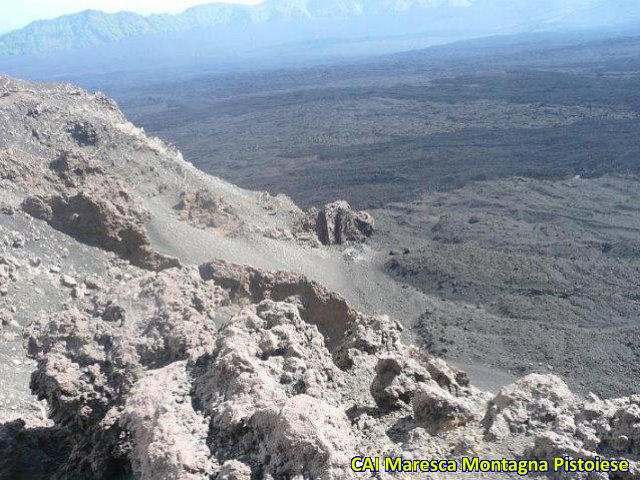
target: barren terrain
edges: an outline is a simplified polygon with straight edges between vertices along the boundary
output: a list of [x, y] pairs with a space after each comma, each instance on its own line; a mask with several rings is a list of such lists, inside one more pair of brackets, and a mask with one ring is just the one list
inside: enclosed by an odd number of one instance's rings
[[635, 206], [640, 153], [640, 112], [638, 37], [606, 40], [570, 39], [541, 40], [536, 35], [462, 43], [347, 65], [204, 78], [131, 92], [113, 90], [126, 112], [149, 131], [175, 142], [194, 165], [245, 187], [285, 193], [304, 207], [343, 197], [359, 208], [373, 208], [382, 233], [374, 238], [375, 270], [389, 273], [386, 281], [392, 290], [394, 282], [476, 308], [486, 316], [435, 315], [428, 310], [404, 312], [403, 322], [423, 330], [422, 341], [436, 352], [479, 371], [489, 367], [513, 373], [556, 370], [577, 389], [608, 395], [634, 392], [638, 351], [637, 246], [640, 241]]
[[[575, 48], [570, 60], [558, 46], [533, 52], [522, 62], [522, 44], [464, 65], [457, 50], [417, 52], [357, 65], [201, 80], [122, 94], [118, 101], [149, 131], [166, 136], [187, 152], [147, 134], [127, 118], [111, 98], [70, 85], [39, 84], [0, 76], [0, 478], [109, 478], [243, 480], [393, 478], [392, 474], [355, 475], [348, 463], [355, 455], [460, 460], [461, 456], [546, 460], [561, 456], [586, 459], [602, 456], [629, 460], [629, 471], [599, 475], [597, 479], [632, 480], [640, 477], [640, 398], [637, 393], [640, 232], [638, 174], [637, 53], [624, 41], [613, 58], [603, 56], [610, 43]], [[590, 475], [561, 471], [539, 475], [552, 480], [592, 480]], [[508, 480], [521, 477], [508, 471], [473, 477]]]

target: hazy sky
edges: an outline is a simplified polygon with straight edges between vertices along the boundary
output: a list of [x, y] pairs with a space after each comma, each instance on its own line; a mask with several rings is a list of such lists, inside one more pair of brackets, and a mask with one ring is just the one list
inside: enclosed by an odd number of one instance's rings
[[[178, 13], [191, 6], [207, 3], [211, 3], [216, 0], [87, 0], [0, 0], [0, 33], [21, 27], [35, 20], [53, 18], [63, 15], [89, 9], [95, 9], [110, 12], [115, 12], [125, 10], [146, 14], [167, 12]], [[253, 4], [260, 3], [260, 0], [217, 0], [219, 2]]]

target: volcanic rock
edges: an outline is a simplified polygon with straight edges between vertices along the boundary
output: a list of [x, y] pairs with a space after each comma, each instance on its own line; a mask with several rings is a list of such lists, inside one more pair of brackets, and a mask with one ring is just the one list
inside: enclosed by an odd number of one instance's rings
[[233, 212], [231, 208], [222, 198], [207, 190], [202, 189], [194, 192], [183, 192], [180, 197], [180, 201], [176, 208], [179, 212], [179, 218], [199, 228], [222, 228], [237, 227], [240, 222], [238, 217]]
[[431, 379], [430, 375], [425, 368], [411, 359], [406, 359], [400, 356], [393, 357], [381, 357], [376, 366], [376, 375], [371, 385], [371, 393], [376, 402], [379, 407], [392, 409], [401, 407], [410, 403], [416, 388], [422, 383]]
[[[0, 402], [0, 478], [107, 478], [248, 480], [252, 478], [318, 480], [368, 478], [349, 469], [353, 455], [413, 458], [454, 458], [479, 451], [491, 458], [609, 455], [629, 459], [633, 470], [625, 478], [638, 478], [640, 400], [635, 397], [607, 400], [577, 398], [557, 376], [531, 375], [493, 394], [476, 390], [465, 374], [442, 360], [404, 343], [402, 326], [389, 316], [360, 313], [339, 294], [295, 272], [266, 270], [275, 265], [298, 269], [297, 260], [305, 256], [307, 271], [326, 258], [322, 273], [361, 274], [368, 283], [371, 270], [335, 268], [346, 252], [318, 251], [287, 241], [289, 234], [315, 236], [326, 246], [362, 241], [373, 233], [373, 219], [366, 213], [353, 211], [344, 201], [305, 214], [286, 197], [246, 191], [197, 172], [171, 147], [129, 124], [112, 100], [68, 86], [44, 86], [2, 78], [0, 82], [0, 180], [2, 199], [47, 223], [32, 221], [21, 212], [0, 219], [10, 225], [0, 238], [0, 312], [33, 292], [38, 294], [37, 309], [21, 304], [15, 318], [33, 320], [25, 333], [29, 356], [37, 363], [31, 378], [32, 393], [46, 402], [51, 423], [32, 422], [26, 409], [17, 418], [4, 415]], [[61, 271], [85, 280], [71, 297], [52, 277], [25, 265], [37, 255], [58, 279]], [[22, 375], [30, 360], [10, 357], [8, 365]], [[210, 258], [218, 256], [258, 262], [263, 269]], [[438, 228], [443, 239], [455, 239], [445, 221]], [[183, 257], [183, 265], [161, 253], [159, 249]], [[353, 289], [349, 298], [369, 294], [367, 289]], [[173, 207], [182, 192], [177, 216]], [[496, 480], [513, 478], [495, 473]]]
[[324, 245], [338, 245], [355, 242], [363, 242], [374, 233], [375, 225], [373, 217], [367, 212], [359, 212], [352, 210], [349, 204], [345, 201], [340, 200], [326, 205], [320, 209], [313, 208], [309, 210], [303, 219], [300, 227], [303, 232], [315, 232], [319, 241]]
[[[69, 468], [88, 476], [102, 478], [105, 473], [119, 469], [122, 461], [129, 462], [129, 446], [120, 443], [122, 428], [119, 423], [119, 410], [125, 407], [127, 393], [147, 369], [156, 369], [187, 358], [194, 348], [203, 348], [214, 340], [216, 326], [207, 313], [224, 303], [228, 297], [223, 291], [200, 279], [196, 268], [141, 275], [96, 298], [91, 313], [82, 312], [72, 307], [41, 323], [36, 322], [29, 328], [28, 339], [29, 354], [38, 361], [38, 369], [32, 376], [32, 388], [39, 398], [48, 400], [55, 423], [73, 432]], [[112, 311], [120, 310], [120, 316], [113, 318]], [[123, 301], [124, 305], [114, 302], [113, 297]], [[154, 461], [149, 458], [148, 469]], [[87, 444], [85, 438], [94, 438]]]
[[456, 397], [447, 391], [441, 388], [436, 382], [431, 381], [419, 384], [412, 398], [411, 403], [414, 417], [418, 423], [424, 425], [430, 432], [437, 432], [441, 430], [463, 425], [472, 420], [477, 415], [478, 409], [470, 399]]
[[17, 323], [12, 314], [9, 310], [0, 307], [0, 330], [5, 327], [16, 329], [20, 329], [20, 325]]
[[[534, 458], [549, 460], [553, 458], [568, 456], [575, 459], [593, 460], [597, 457], [627, 459], [630, 464], [630, 472], [618, 472], [612, 477], [602, 474], [597, 478], [617, 478], [628, 480], [640, 478], [640, 462], [637, 457], [640, 450], [640, 396], [635, 396], [609, 400], [591, 399], [571, 411], [569, 424], [572, 428], [563, 428], [556, 425], [552, 429], [540, 432], [536, 435], [534, 445], [527, 453]], [[565, 480], [574, 479], [580, 480], [590, 478], [587, 473], [560, 472], [553, 477]]]
[[49, 188], [58, 193], [33, 196], [25, 199], [22, 204], [22, 209], [31, 216], [45, 221], [55, 228], [68, 234], [81, 241], [112, 251], [144, 268], [158, 270], [178, 266], [177, 260], [166, 257], [153, 251], [145, 226], [150, 217], [149, 212], [134, 200], [129, 186], [124, 182], [116, 178], [105, 174], [101, 167], [85, 155], [62, 152], [58, 159], [51, 163], [50, 168], [56, 176], [49, 178]]
[[516, 382], [503, 388], [491, 401], [486, 420], [488, 438], [504, 438], [507, 432], [518, 433], [531, 430], [548, 428], [559, 418], [574, 409], [577, 402], [577, 398], [560, 378], [550, 375], [531, 374]]
[[330, 348], [335, 346], [336, 342], [344, 336], [348, 325], [359, 315], [347, 303], [344, 298], [316, 282], [308, 280], [305, 276], [287, 271], [281, 271], [270, 272], [221, 260], [204, 263], [199, 267], [202, 277], [206, 280], [211, 280], [228, 290], [235, 301], [247, 303], [257, 303], [265, 299], [281, 301], [296, 297], [299, 304], [302, 317], [309, 323], [316, 325], [325, 337]]

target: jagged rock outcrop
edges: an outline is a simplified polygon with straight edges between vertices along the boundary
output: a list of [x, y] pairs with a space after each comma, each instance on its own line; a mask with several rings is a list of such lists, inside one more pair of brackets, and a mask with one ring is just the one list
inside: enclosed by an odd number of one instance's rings
[[[353, 426], [347, 414], [350, 406], [373, 404], [375, 368], [381, 358], [400, 357], [411, 352], [413, 363], [404, 375], [409, 376], [412, 368], [424, 376], [413, 405], [417, 422], [429, 423], [433, 415], [445, 426], [461, 425], [467, 418], [464, 396], [477, 392], [467, 387], [464, 376], [437, 360], [402, 346], [399, 325], [386, 317], [371, 317], [355, 312], [340, 297], [298, 275], [285, 272], [270, 273], [226, 263], [208, 263], [199, 268], [174, 269], [142, 275], [84, 301], [84, 311], [72, 308], [28, 328], [29, 354], [39, 362], [31, 384], [36, 394], [49, 402], [55, 423], [70, 432], [71, 453], [66, 466], [68, 472], [80, 472], [88, 478], [102, 478], [130, 468], [141, 478], [213, 478], [218, 473], [229, 478], [262, 472], [277, 478], [298, 476], [327, 479], [353, 477], [347, 466], [366, 435], [367, 421], [360, 422], [364, 431]], [[395, 413], [383, 413], [393, 422]], [[438, 402], [427, 402], [424, 394]]]
[[512, 433], [519, 433], [539, 429], [550, 428], [553, 424], [575, 408], [578, 399], [561, 379], [553, 375], [531, 374], [516, 382], [503, 388], [491, 401], [486, 420], [487, 430], [487, 436], [492, 439], [501, 439]]
[[203, 416], [194, 410], [190, 396], [190, 379], [186, 368], [186, 362], [180, 361], [159, 369], [150, 371], [141, 378], [129, 393], [122, 416], [119, 421], [120, 425], [131, 434], [133, 447], [130, 456], [133, 468], [142, 478], [185, 479], [198, 479], [205, 478], [212, 473], [215, 463], [207, 446], [208, 425]]
[[[50, 403], [55, 423], [73, 432], [70, 439], [73, 449], [67, 467], [88, 476], [102, 478], [120, 469], [123, 461], [127, 461], [142, 478], [199, 478], [221, 466], [215, 459], [226, 456], [234, 461], [237, 450], [251, 444], [250, 438], [261, 440], [263, 447], [249, 451], [241, 457], [255, 469], [272, 461], [273, 476], [298, 473], [301, 465], [316, 472], [316, 478], [335, 478], [332, 468], [344, 472], [347, 451], [355, 448], [335, 387], [340, 386], [342, 373], [332, 361], [318, 328], [302, 319], [297, 302], [280, 304], [269, 300], [241, 311], [215, 338], [218, 316], [223, 315], [230, 296], [223, 290], [191, 268], [145, 275], [91, 300], [89, 313], [72, 308], [29, 328], [29, 352], [39, 363], [32, 380], [33, 391]], [[245, 440], [237, 438], [247, 423], [253, 427]], [[209, 445], [215, 456], [205, 447], [212, 437], [219, 443]], [[278, 290], [281, 283], [272, 279], [271, 289]], [[208, 434], [211, 428], [219, 433], [214, 438]], [[254, 374], [247, 376], [249, 364]], [[322, 399], [327, 406], [317, 406]], [[196, 363], [187, 365], [189, 357]], [[131, 437], [132, 443], [121, 440]]]
[[424, 367], [410, 358], [406, 359], [401, 356], [380, 357], [376, 366], [376, 375], [371, 386], [371, 394], [379, 407], [387, 409], [395, 409], [411, 403], [411, 399], [419, 385], [431, 379], [430, 373]]
[[378, 406], [384, 409], [400, 409], [410, 405], [416, 421], [429, 431], [433, 433], [467, 423], [483, 413], [484, 399], [480, 393], [469, 385], [468, 379], [464, 373], [449, 366], [441, 360], [426, 354], [413, 347], [398, 348], [399, 352], [393, 355], [380, 357], [376, 366], [376, 374], [370, 388], [371, 393]]
[[603, 401], [591, 393], [587, 400], [581, 399], [572, 393], [564, 382], [558, 376], [533, 374], [503, 388], [489, 403], [484, 421], [486, 441], [504, 440], [511, 436], [524, 435], [533, 436], [533, 442], [523, 453], [523, 457], [549, 461], [552, 465], [555, 458], [568, 457], [575, 460], [616, 459], [628, 462], [629, 470], [608, 473], [602, 472], [582, 472], [561, 470], [548, 473], [548, 478], [568, 480], [607, 479], [636, 479], [640, 474], [640, 395]]
[[374, 233], [375, 227], [374, 219], [369, 213], [362, 211], [354, 211], [346, 201], [341, 200], [326, 205], [320, 209], [313, 208], [308, 211], [302, 220], [300, 229], [304, 232], [314, 232], [319, 240], [323, 245], [339, 245], [352, 242], [363, 242]]
[[395, 348], [396, 354], [380, 357], [376, 366], [376, 375], [371, 386], [370, 391], [378, 406], [382, 408], [393, 409], [401, 408], [406, 405], [415, 404], [413, 398], [419, 389], [423, 391], [421, 397], [425, 399], [425, 392], [431, 392], [433, 384], [437, 385], [437, 389], [445, 391], [454, 397], [469, 397], [479, 392], [470, 387], [468, 378], [465, 373], [448, 365], [443, 361], [413, 347]]
[[[294, 304], [266, 300], [255, 307], [249, 307], [239, 314], [220, 332], [216, 348], [198, 362], [196, 367], [195, 400], [211, 419], [211, 428], [218, 433], [211, 441], [210, 447], [217, 457], [226, 457], [235, 452], [258, 472], [261, 468], [275, 477], [294, 477], [305, 472], [313, 478], [334, 478], [346, 474], [348, 455], [355, 451], [355, 439], [351, 433], [345, 411], [339, 409], [340, 399], [336, 392], [343, 382], [342, 373], [333, 363], [322, 336], [316, 327], [305, 322]], [[256, 444], [260, 447], [248, 450], [246, 446]]]
[[[276, 196], [243, 190], [220, 179], [203, 174], [184, 160], [180, 152], [173, 146], [159, 139], [147, 136], [143, 130], [129, 123], [114, 101], [99, 93], [90, 93], [71, 85], [43, 85], [0, 76], [0, 108], [4, 114], [0, 118], [0, 183], [21, 200], [28, 196], [62, 194], [44, 187], [55, 181], [56, 173], [48, 167], [62, 150], [90, 157], [108, 175], [124, 180], [129, 184], [136, 200], [144, 204], [152, 214], [154, 221], [162, 225], [184, 223], [188, 222], [211, 231], [206, 233], [213, 236], [237, 235], [289, 239], [293, 238], [292, 232], [303, 212], [285, 195]], [[176, 213], [176, 204], [184, 208]]]
[[64, 151], [50, 165], [50, 171], [54, 173], [45, 177], [47, 183], [40, 188], [56, 193], [31, 196], [22, 201], [22, 209], [31, 216], [45, 221], [55, 228], [68, 234], [79, 240], [114, 252], [143, 268], [158, 270], [179, 266], [178, 260], [161, 255], [153, 250], [145, 226], [150, 218], [149, 212], [136, 202], [129, 187], [124, 181], [106, 174], [103, 168], [83, 154]]
[[302, 317], [309, 323], [316, 325], [326, 338], [328, 344], [332, 346], [344, 336], [349, 324], [355, 320], [359, 314], [349, 306], [344, 298], [316, 282], [308, 280], [305, 276], [288, 271], [281, 271], [270, 272], [221, 260], [217, 260], [200, 265], [200, 273], [204, 279], [213, 281], [229, 291], [234, 300], [241, 303], [257, 303], [265, 299], [280, 301], [295, 298], [299, 304]]
[[[582, 405], [561, 380], [553, 376], [530, 376], [505, 388], [493, 398], [469, 385], [466, 375], [443, 361], [401, 343], [401, 327], [386, 316], [366, 316], [351, 309], [340, 297], [301, 276], [288, 272], [267, 272], [226, 262], [211, 262], [200, 266], [140, 275], [85, 302], [85, 311], [71, 309], [32, 326], [28, 332], [30, 354], [39, 361], [32, 383], [35, 393], [49, 401], [56, 424], [70, 432], [71, 453], [65, 468], [93, 479], [131, 469], [139, 478], [248, 478], [254, 475], [329, 479], [352, 478], [348, 460], [355, 455], [382, 450], [398, 453], [400, 449], [436, 453], [446, 441], [451, 451], [465, 453], [489, 448], [497, 425], [507, 425], [503, 435], [536, 435], [529, 455], [540, 457], [573, 448], [574, 453], [605, 451], [613, 455], [632, 455], [638, 448], [637, 399]], [[409, 439], [400, 446], [395, 438]]]
[[453, 395], [433, 381], [420, 383], [414, 393], [411, 403], [414, 417], [416, 421], [432, 433], [466, 424], [475, 418], [481, 411], [472, 399]]
[[211, 262], [198, 267], [143, 274], [84, 301], [84, 311], [72, 309], [29, 327], [29, 352], [39, 363], [31, 383], [35, 392], [49, 402], [55, 424], [69, 432], [71, 453], [65, 465], [66, 472], [80, 472], [86, 478], [101, 478], [131, 470], [141, 479], [249, 478], [254, 477], [339, 479], [355, 477], [348, 467], [350, 458], [358, 454], [439, 455], [447, 457], [497, 448], [492, 436], [532, 435], [528, 455], [540, 458], [561, 453], [588, 455], [599, 452], [632, 458], [639, 447], [638, 398], [581, 403], [558, 377], [533, 375], [504, 388], [494, 398], [470, 386], [467, 376], [442, 360], [401, 343], [401, 326], [384, 316], [367, 316], [352, 310], [341, 297], [291, 272], [267, 272], [226, 262]]
[[[32, 390], [42, 399], [46, 399], [50, 406], [53, 421], [71, 432], [72, 451], [69, 460], [69, 466], [89, 477], [105, 478], [120, 469], [122, 462], [129, 463], [130, 446], [122, 440], [121, 415], [132, 387], [142, 378], [145, 371], [161, 368], [174, 362], [186, 360], [196, 349], [204, 349], [214, 341], [217, 326], [213, 318], [215, 310], [229, 300], [224, 291], [202, 280], [194, 268], [141, 275], [93, 299], [85, 312], [72, 307], [41, 323], [36, 321], [28, 330], [28, 352], [39, 364], [31, 379]], [[130, 413], [126, 418], [140, 428]]]
[[180, 196], [180, 201], [176, 207], [180, 219], [185, 221], [199, 228], [218, 228], [233, 229], [238, 227], [241, 223], [240, 219], [233, 212], [232, 208], [225, 202], [223, 198], [207, 190], [201, 189], [194, 192], [183, 192]]
[[597, 476], [589, 477], [587, 473], [559, 472], [553, 478], [566, 480], [571, 479], [581, 480], [592, 478], [617, 478], [627, 480], [640, 478], [640, 396], [636, 395], [631, 397], [609, 400], [601, 400], [594, 396], [580, 404], [555, 422], [553, 428], [538, 433], [535, 437], [535, 441], [528, 453], [531, 457], [548, 460], [557, 457], [569, 456], [574, 459], [593, 460], [597, 457], [627, 459], [630, 464], [629, 472], [617, 472], [610, 477], [602, 473]]

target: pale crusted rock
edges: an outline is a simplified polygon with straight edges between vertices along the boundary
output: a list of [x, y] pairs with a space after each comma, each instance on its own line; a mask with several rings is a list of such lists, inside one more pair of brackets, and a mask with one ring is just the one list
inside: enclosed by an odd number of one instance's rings
[[478, 412], [478, 408], [468, 398], [456, 397], [441, 387], [434, 381], [428, 381], [420, 384], [414, 393], [411, 402], [414, 417], [419, 423], [432, 432], [437, 432], [441, 430], [463, 425], [474, 419]]
[[62, 286], [69, 288], [72, 288], [77, 286], [78, 284], [76, 280], [72, 276], [68, 275], [62, 275], [60, 278], [60, 282]]
[[[256, 307], [249, 307], [235, 318], [221, 331], [215, 350], [197, 364], [194, 373], [197, 377], [195, 395], [204, 410], [212, 418], [212, 427], [217, 433], [210, 446], [214, 452], [238, 452], [255, 468], [263, 468], [276, 478], [291, 477], [307, 472], [313, 478], [340, 478], [348, 464], [348, 453], [354, 451], [354, 441], [345, 413], [332, 405], [340, 405], [334, 390], [341, 384], [342, 373], [333, 364], [323, 338], [315, 326], [307, 324], [301, 317], [295, 304], [274, 302], [266, 300]], [[247, 446], [258, 443], [258, 447], [247, 450]]]
[[200, 273], [205, 280], [212, 280], [230, 291], [233, 298], [237, 301], [256, 303], [266, 299], [277, 301], [287, 300], [295, 297], [299, 303], [301, 316], [306, 322], [316, 325], [325, 338], [329, 348], [333, 349], [344, 336], [349, 324], [356, 318], [357, 314], [347, 303], [344, 298], [316, 282], [308, 280], [305, 276], [293, 272], [281, 271], [270, 272], [221, 260], [217, 260], [200, 265]]
[[[572, 437], [563, 435], [550, 431], [544, 431], [535, 436], [535, 444], [528, 454], [534, 458], [548, 460], [565, 455], [575, 459], [584, 459], [591, 458], [591, 453], [587, 450], [583, 449], [579, 440]], [[571, 474], [556, 475], [557, 478], [574, 479], [587, 479], [587, 474], [575, 472]]]
[[[543, 459], [566, 456], [578, 459], [594, 459], [597, 455], [601, 458], [620, 458], [629, 460], [630, 472], [618, 472], [614, 478], [628, 480], [640, 478], [640, 463], [638, 459], [640, 431], [640, 395], [609, 400], [592, 398], [577, 407], [572, 416], [573, 430], [556, 426], [552, 430], [542, 432], [537, 435], [533, 446], [528, 453], [533, 457]], [[555, 476], [562, 479], [590, 478], [586, 476], [578, 477], [567, 472]]]
[[604, 412], [592, 421], [597, 437], [601, 439], [600, 447], [619, 454], [631, 454], [635, 456], [640, 456], [640, 395], [636, 395], [625, 399], [620, 399], [612, 401], [604, 401]]
[[213, 344], [217, 327], [207, 313], [226, 303], [228, 298], [222, 290], [201, 279], [196, 268], [180, 270], [173, 269], [136, 277], [95, 298], [93, 312], [81, 312], [72, 307], [43, 322], [35, 322], [27, 331], [29, 355], [38, 361], [38, 370], [32, 375], [31, 387], [39, 398], [47, 400], [51, 408], [52, 418], [56, 423], [72, 432], [72, 450], [67, 466], [71, 471], [89, 478], [100, 475], [129, 458], [129, 445], [122, 442], [119, 417], [130, 391], [146, 370], [160, 368], [173, 362], [184, 360]]
[[506, 438], [512, 433], [509, 424], [503, 415], [496, 415], [491, 422], [486, 431], [485, 435], [488, 440], [501, 440]]
[[130, 187], [124, 181], [105, 173], [101, 166], [83, 154], [63, 151], [57, 159], [50, 164], [50, 169], [42, 183], [42, 193], [30, 196], [22, 202], [22, 209], [31, 216], [45, 221], [55, 228], [68, 234], [80, 241], [112, 251], [144, 269], [159, 270], [179, 266], [178, 261], [159, 254], [153, 250], [145, 226], [150, 218], [149, 212], [134, 200]]
[[252, 417], [251, 425], [262, 440], [267, 458], [272, 460], [265, 465], [275, 478], [300, 476], [322, 480], [349, 478], [353, 475], [348, 467], [349, 461], [356, 453], [355, 440], [351, 434], [348, 419], [344, 413], [322, 401], [305, 395], [296, 395], [286, 401], [282, 408], [270, 409], [259, 411]]
[[81, 152], [65, 150], [61, 152], [57, 158], [49, 164], [50, 170], [56, 174], [58, 178], [56, 179], [66, 187], [79, 187], [86, 183], [87, 179], [92, 176], [98, 179], [104, 178], [107, 174], [103, 167], [91, 158]]
[[410, 404], [412, 396], [421, 382], [425, 382], [431, 379], [430, 375], [424, 367], [412, 359], [406, 359], [401, 356], [397, 355], [395, 356], [384, 356], [379, 359], [376, 368], [376, 375], [371, 385], [370, 390], [373, 397], [379, 407], [389, 409], [395, 409]]
[[6, 286], [7, 283], [16, 281], [19, 277], [18, 272], [20, 265], [17, 260], [13, 257], [9, 255], [0, 255], [0, 285]]
[[455, 396], [469, 396], [473, 393], [469, 388], [469, 382], [465, 373], [451, 367], [442, 360], [427, 354], [414, 347], [397, 346], [391, 355], [382, 355], [378, 360], [376, 367], [376, 374], [370, 388], [371, 393], [379, 407], [386, 408], [400, 408], [404, 405], [410, 404], [415, 391], [423, 386], [423, 384], [433, 382], [447, 394]]
[[240, 220], [223, 198], [207, 190], [201, 190], [193, 192], [183, 192], [180, 197], [180, 201], [176, 208], [179, 213], [179, 218], [199, 228], [236, 228], [240, 224]]
[[353, 364], [355, 359], [364, 354], [373, 355], [395, 350], [399, 342], [402, 331], [402, 326], [397, 322], [392, 320], [387, 316], [367, 316], [359, 314], [350, 322], [341, 342], [338, 345], [334, 352], [334, 358], [338, 366], [345, 369], [350, 368]]
[[561, 416], [573, 410], [578, 400], [565, 383], [558, 377], [550, 375], [531, 374], [516, 382], [503, 388], [491, 401], [485, 420], [488, 438], [496, 439], [503, 438], [505, 431], [504, 425], [506, 424], [512, 433], [522, 433], [550, 427]]
[[453, 449], [453, 453], [457, 455], [468, 456], [478, 456], [482, 453], [484, 444], [481, 440], [473, 436], [469, 435], [465, 435], [458, 440]]
[[151, 371], [139, 380], [128, 396], [120, 422], [123, 427], [131, 433], [134, 447], [130, 456], [136, 477], [141, 479], [192, 480], [206, 478], [213, 469], [215, 463], [206, 444], [208, 426], [203, 417], [194, 410], [189, 397], [190, 383], [186, 369], [186, 362], [175, 362], [166, 367]]
[[305, 393], [311, 395], [324, 395], [330, 387], [340, 381], [341, 373], [332, 363], [330, 353], [325, 349], [324, 339], [315, 326], [306, 323], [301, 317], [296, 305], [288, 303], [279, 303], [264, 301], [256, 307], [249, 307], [235, 317], [219, 334], [216, 347], [208, 358], [203, 360], [196, 370], [204, 372], [197, 382], [196, 395], [200, 398], [205, 409], [212, 409], [214, 422], [221, 421], [221, 428], [230, 429], [246, 420], [256, 410], [273, 405], [282, 404], [287, 395]]
[[295, 238], [292, 232], [288, 229], [280, 227], [272, 227], [267, 229], [262, 232], [265, 237], [277, 240], [292, 240]]
[[235, 460], [229, 460], [224, 463], [220, 469], [219, 473], [215, 478], [218, 480], [251, 480], [251, 470], [249, 466], [239, 461]]
[[[614, 458], [620, 460], [625, 459], [624, 455], [612, 452], [605, 449], [585, 448], [584, 442], [577, 436], [559, 433], [552, 431], [545, 431], [536, 435], [534, 445], [526, 454], [531, 458], [542, 459], [552, 462], [554, 458], [558, 458], [567, 456], [573, 459], [593, 460], [597, 457], [604, 459]], [[625, 456], [629, 463], [629, 471], [620, 471], [610, 475], [603, 472], [595, 472], [591, 474], [582, 472], [566, 472], [562, 470], [552, 474], [549, 478], [565, 480], [607, 480], [611, 479], [634, 480], [640, 477], [640, 463], [633, 457]]]
[[16, 329], [16, 330], [20, 328], [20, 325], [18, 324], [9, 310], [0, 307], [0, 331], [2, 327]]
[[94, 276], [90, 276], [85, 279], [84, 284], [86, 285], [87, 289], [94, 290], [103, 290], [105, 287], [104, 283], [98, 278]]
[[428, 355], [416, 349], [412, 349], [413, 355], [422, 358], [427, 370], [435, 382], [450, 393], [456, 396], [465, 395], [468, 393], [470, 384], [467, 374], [463, 371], [451, 366], [442, 359], [434, 356]]
[[[31, 186], [33, 189], [33, 183], [41, 181], [45, 175], [46, 170], [40, 159], [22, 150], [14, 148], [8, 149], [0, 149], [0, 179], [7, 180], [22, 186]], [[31, 181], [31, 185], [27, 184]]]
[[4, 341], [9, 342], [13, 342], [18, 340], [18, 333], [14, 331], [15, 332], [7, 331], [3, 331], [0, 327], [0, 331], [1, 333], [0, 338]]

